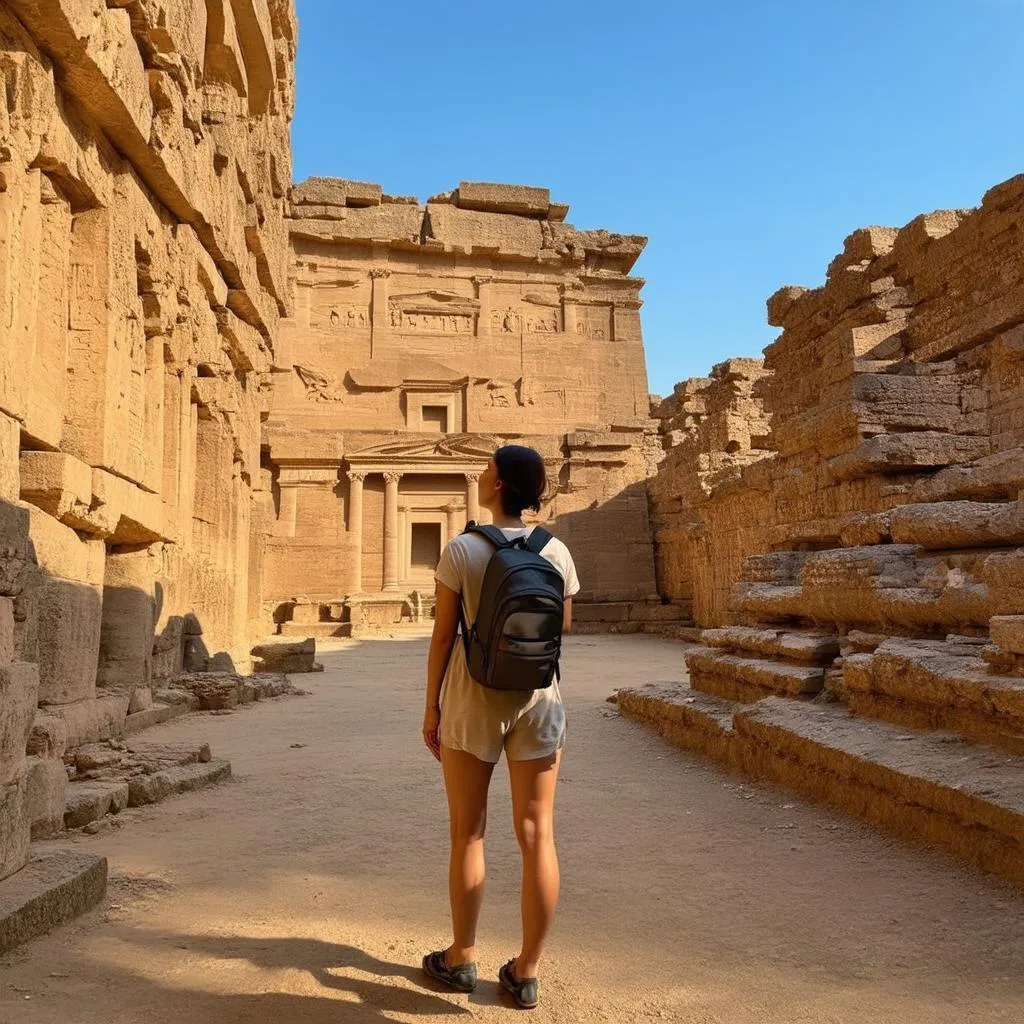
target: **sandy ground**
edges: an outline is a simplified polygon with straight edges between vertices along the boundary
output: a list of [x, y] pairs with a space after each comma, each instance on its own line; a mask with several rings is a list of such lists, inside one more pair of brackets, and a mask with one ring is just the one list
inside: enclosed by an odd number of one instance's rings
[[[448, 942], [445, 888], [446, 829], [440, 773], [419, 739], [425, 639], [399, 639], [351, 645], [324, 656], [327, 673], [295, 679], [312, 692], [223, 715], [191, 716], [151, 731], [152, 739], [205, 738], [235, 766], [233, 782], [125, 815], [124, 827], [75, 841], [111, 859], [110, 893], [100, 909], [0, 960], [0, 1020], [7, 1024], [267, 1024], [498, 1020], [513, 1014], [492, 983], [498, 966], [517, 949], [518, 865], [503, 767], [495, 775], [489, 833], [489, 891], [481, 927], [481, 985], [471, 997], [440, 993], [417, 970], [421, 952]], [[564, 897], [542, 979], [542, 1005], [532, 1020], [562, 1022], [665, 1020], [706, 1024], [1019, 1023], [1024, 1019], [1024, 895], [936, 853], [895, 842], [856, 822], [803, 804], [780, 790], [741, 782], [620, 717], [603, 699], [617, 685], [680, 677], [680, 646], [653, 638], [579, 637], [571, 640], [564, 687], [570, 706], [570, 737], [557, 810]]]

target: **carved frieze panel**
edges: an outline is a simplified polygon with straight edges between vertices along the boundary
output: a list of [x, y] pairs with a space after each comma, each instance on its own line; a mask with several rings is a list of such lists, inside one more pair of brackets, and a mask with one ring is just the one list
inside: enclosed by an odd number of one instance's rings
[[315, 402], [341, 402], [344, 398], [344, 387], [331, 376], [322, 371], [296, 364], [294, 368], [305, 389], [305, 396], [307, 400]]
[[510, 408], [524, 405], [521, 394], [521, 379], [514, 382], [498, 380], [490, 380], [485, 384], [488, 397], [487, 404], [493, 408]]
[[421, 292], [392, 296], [388, 304], [390, 325], [394, 330], [412, 332], [453, 335], [473, 335], [480, 306], [478, 300], [453, 293], [437, 290]]
[[334, 329], [357, 329], [370, 327], [370, 317], [368, 308], [355, 306], [332, 306], [327, 315], [327, 324]]
[[612, 314], [610, 306], [582, 305], [577, 309], [576, 332], [579, 337], [600, 341], [612, 339]]

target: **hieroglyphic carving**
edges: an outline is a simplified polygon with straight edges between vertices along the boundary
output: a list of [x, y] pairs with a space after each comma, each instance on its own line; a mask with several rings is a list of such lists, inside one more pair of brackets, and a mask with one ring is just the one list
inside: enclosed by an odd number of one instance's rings
[[350, 306], [348, 307], [332, 307], [329, 316], [330, 325], [334, 328], [340, 329], [345, 328], [352, 329], [368, 327], [369, 321], [369, 316], [366, 309]]
[[392, 328], [401, 330], [448, 334], [473, 334], [473, 316], [469, 314], [405, 311], [393, 306], [390, 311], [390, 323]]
[[334, 379], [330, 376], [300, 365], [295, 365], [294, 369], [305, 387], [307, 400], [317, 402], [343, 402], [343, 393]]
[[498, 331], [505, 333], [518, 333], [521, 328], [521, 319], [520, 315], [513, 307], [509, 306], [504, 310], [496, 310], [492, 312], [492, 329]]
[[520, 381], [513, 382], [497, 380], [489, 380], [486, 385], [489, 395], [489, 405], [494, 408], [507, 408], [524, 405], [520, 394]]
[[510, 306], [503, 310], [496, 310], [491, 313], [491, 321], [492, 331], [504, 333], [535, 333], [546, 334], [560, 332], [559, 311], [555, 308], [544, 308], [521, 311]]

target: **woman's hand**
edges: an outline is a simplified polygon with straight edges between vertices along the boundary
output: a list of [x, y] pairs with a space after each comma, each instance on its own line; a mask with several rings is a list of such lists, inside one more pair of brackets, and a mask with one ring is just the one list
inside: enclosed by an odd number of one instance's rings
[[440, 752], [439, 730], [440, 724], [440, 709], [434, 705], [425, 710], [422, 730], [424, 742], [435, 758], [440, 761], [441, 757]]

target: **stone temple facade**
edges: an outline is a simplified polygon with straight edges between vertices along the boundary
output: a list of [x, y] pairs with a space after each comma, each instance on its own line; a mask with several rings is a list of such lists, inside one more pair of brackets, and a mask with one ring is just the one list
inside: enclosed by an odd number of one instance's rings
[[567, 207], [551, 202], [547, 189], [466, 182], [425, 202], [386, 195], [377, 185], [314, 177], [293, 189], [289, 227], [293, 252], [294, 315], [282, 322], [275, 363], [272, 410], [264, 428], [264, 459], [274, 500], [272, 534], [267, 546], [264, 601], [284, 632], [340, 635], [423, 615], [433, 600], [433, 571], [444, 543], [480, 516], [476, 482], [495, 446], [512, 441], [535, 446], [546, 459], [550, 487], [540, 516], [578, 552], [583, 620], [665, 615], [657, 601], [645, 480], [660, 453], [649, 405], [639, 313], [641, 280], [628, 275], [646, 239], [577, 229], [565, 222]]

